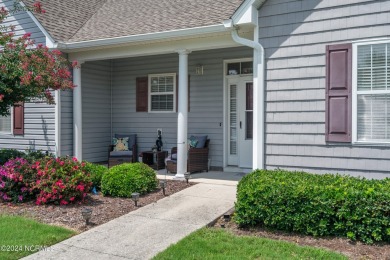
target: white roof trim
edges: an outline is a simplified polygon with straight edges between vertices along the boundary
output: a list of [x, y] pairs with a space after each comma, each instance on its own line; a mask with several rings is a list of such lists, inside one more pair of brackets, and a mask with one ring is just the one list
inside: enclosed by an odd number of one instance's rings
[[208, 26], [191, 28], [187, 29], [183, 29], [161, 32], [143, 34], [127, 36], [110, 38], [93, 40], [87, 41], [74, 42], [66, 43], [67, 42], [58, 43], [58, 48], [65, 50], [78, 49], [92, 47], [98, 47], [128, 43], [141, 42], [160, 40], [170, 38], [195, 36], [205, 34], [209, 34], [228, 31], [223, 24], [217, 24]]
[[[50, 46], [55, 46], [56, 42], [51, 36], [44, 28], [42, 25], [30, 11], [26, 11], [27, 13], [34, 22], [39, 28], [41, 31], [46, 37], [46, 45], [49, 46], [48, 44], [49, 42]], [[26, 5], [21, 1], [19, 2], [21, 6], [26, 7]]]
[[234, 25], [247, 24], [257, 25], [257, 21], [254, 19], [258, 19], [257, 15], [257, 11], [260, 7], [266, 0], [245, 0], [232, 16], [231, 18], [233, 21]]

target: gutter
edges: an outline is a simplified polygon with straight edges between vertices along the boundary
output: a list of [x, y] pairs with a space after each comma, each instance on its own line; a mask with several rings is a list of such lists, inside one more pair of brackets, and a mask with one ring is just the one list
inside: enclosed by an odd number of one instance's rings
[[264, 48], [258, 41], [259, 36], [258, 32], [259, 28], [258, 23], [256, 18], [254, 30], [254, 40], [250, 40], [239, 36], [238, 33], [239, 27], [235, 24], [233, 19], [224, 22], [225, 27], [231, 29], [231, 34], [232, 38], [235, 42], [253, 49], [253, 99], [253, 138], [253, 169], [265, 169], [265, 106], [264, 102], [265, 90], [265, 61]]
[[177, 37], [183, 37], [194, 36], [224, 32], [228, 31], [224, 24], [218, 24], [209, 26], [197, 27], [188, 29], [181, 29], [169, 31], [143, 34], [101, 39], [75, 42], [67, 43], [69, 42], [59, 42], [57, 47], [62, 50], [73, 50], [85, 48], [96, 47], [100, 47], [112, 45], [150, 41], [157, 40], [162, 40]]

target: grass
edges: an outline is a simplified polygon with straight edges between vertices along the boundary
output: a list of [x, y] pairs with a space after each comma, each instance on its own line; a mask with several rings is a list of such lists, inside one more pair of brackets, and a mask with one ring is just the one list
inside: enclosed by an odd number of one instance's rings
[[31, 219], [17, 216], [0, 215], [0, 259], [5, 260], [9, 260], [18, 259], [33, 253], [37, 252], [36, 247], [53, 245], [76, 234], [75, 232], [64, 228], [43, 224]]
[[216, 229], [205, 228], [193, 233], [176, 244], [172, 245], [167, 249], [156, 256], [153, 260], [172, 259], [219, 259], [223, 260], [228, 259], [330, 259], [334, 260], [341, 259], [347, 259], [347, 257], [337, 253], [322, 249], [304, 246], [299, 246], [292, 243], [256, 237], [244, 236], [237, 236], [227, 231]]

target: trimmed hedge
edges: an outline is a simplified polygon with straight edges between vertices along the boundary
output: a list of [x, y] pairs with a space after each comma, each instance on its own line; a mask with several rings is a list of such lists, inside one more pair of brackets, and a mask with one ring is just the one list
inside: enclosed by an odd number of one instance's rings
[[141, 163], [125, 163], [113, 167], [109, 169], [108, 173], [104, 174], [102, 179], [101, 186], [101, 190], [104, 195], [108, 195], [116, 197], [131, 197], [132, 192], [138, 192], [142, 194], [155, 190], [157, 187], [158, 182], [155, 171], [151, 168], [145, 164]]
[[5, 163], [11, 159], [19, 158], [24, 156], [25, 154], [22, 152], [15, 149], [1, 149], [0, 152], [0, 165], [4, 165]]
[[354, 240], [360, 240], [369, 244], [375, 241], [383, 241], [390, 242], [390, 179], [380, 180], [370, 180], [362, 178], [329, 174], [321, 175], [310, 174], [302, 172], [290, 172], [282, 170], [257, 170], [246, 176], [241, 180], [238, 186], [235, 221], [241, 226], [252, 226], [261, 225], [269, 228], [317, 236], [344, 236]]
[[7, 161], [12, 160], [10, 159], [22, 158], [26, 159], [28, 162], [32, 163], [38, 160], [42, 159], [46, 157], [52, 157], [53, 159], [53, 155], [50, 154], [46, 152], [46, 153], [40, 150], [28, 150], [24, 152], [14, 149], [10, 149], [6, 148], [0, 150], [0, 165], [4, 165]]
[[82, 162], [84, 163], [83, 170], [86, 172], [90, 174], [92, 181], [93, 184], [92, 187], [96, 187], [96, 189], [101, 189], [101, 181], [104, 174], [108, 172], [108, 168], [106, 166], [92, 163], [85, 161]]

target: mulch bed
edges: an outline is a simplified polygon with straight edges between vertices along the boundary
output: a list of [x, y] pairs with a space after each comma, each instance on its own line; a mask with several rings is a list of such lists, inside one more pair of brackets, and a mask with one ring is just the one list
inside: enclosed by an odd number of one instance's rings
[[[165, 197], [161, 189], [159, 187], [156, 191], [140, 196], [138, 203], [138, 207], [135, 207], [134, 202], [129, 198], [123, 198], [105, 197], [100, 194], [96, 195], [89, 194], [86, 198], [85, 202], [81, 204], [67, 205], [66, 206], [52, 205], [38, 206], [31, 202], [19, 204], [13, 204], [0, 202], [0, 214], [20, 215], [32, 218], [44, 223], [61, 226], [80, 232], [82, 232], [102, 224], [126, 214], [148, 204], [154, 203]], [[188, 184], [184, 181], [175, 181], [167, 180], [166, 197], [196, 184], [192, 183]], [[91, 208], [93, 211], [90, 225], [86, 226], [85, 221], [81, 215], [81, 210], [84, 208]]]
[[345, 255], [350, 259], [373, 259], [390, 260], [390, 244], [383, 243], [374, 245], [368, 245], [357, 242], [353, 242], [347, 239], [335, 237], [325, 238], [317, 238], [315, 237], [289, 233], [278, 231], [272, 231], [259, 227], [247, 229], [239, 228], [233, 221], [225, 222], [222, 216], [214, 225], [215, 228], [224, 228], [238, 235], [247, 236], [254, 236], [291, 242], [303, 246], [310, 246], [320, 248], [324, 248], [333, 251], [339, 252]]

